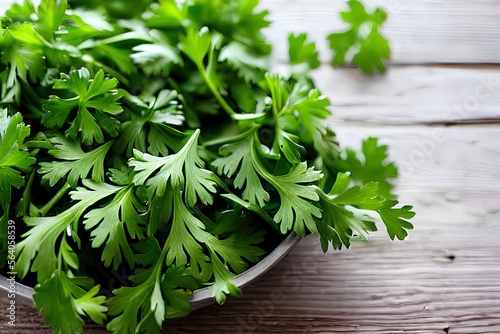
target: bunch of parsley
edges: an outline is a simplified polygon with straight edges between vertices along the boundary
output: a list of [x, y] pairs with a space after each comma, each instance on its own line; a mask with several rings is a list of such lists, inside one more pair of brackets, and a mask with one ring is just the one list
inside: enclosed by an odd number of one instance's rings
[[[378, 220], [386, 226], [390, 238], [404, 239], [412, 225], [408, 220], [414, 215], [410, 206], [397, 207], [390, 180], [397, 174], [394, 164], [386, 162], [387, 149], [371, 137], [362, 143], [362, 154], [340, 147], [333, 132], [327, 125], [329, 100], [316, 89], [307, 71], [320, 65], [315, 47], [304, 35], [290, 35], [290, 60], [296, 70], [287, 77], [269, 73], [271, 48], [260, 31], [269, 25], [266, 11], [256, 12], [257, 0], [136, 1], [133, 10], [126, 10], [128, 1], [90, 1], [44, 0], [36, 7], [28, 0], [10, 7], [1, 19], [0, 42], [1, 109], [0, 114], [0, 259], [2, 268], [35, 285], [35, 303], [58, 333], [82, 332], [86, 317], [116, 333], [160, 332], [164, 319], [188, 315], [191, 291], [208, 285], [218, 303], [241, 292], [230, 280], [258, 261], [287, 234], [293, 232], [302, 237], [310, 233], [318, 234], [324, 251], [349, 247], [354, 238], [365, 239]], [[107, 296], [103, 290], [112, 270], [126, 270], [126, 283]], [[16, 221], [17, 242], [14, 257], [7, 231], [10, 219]]]

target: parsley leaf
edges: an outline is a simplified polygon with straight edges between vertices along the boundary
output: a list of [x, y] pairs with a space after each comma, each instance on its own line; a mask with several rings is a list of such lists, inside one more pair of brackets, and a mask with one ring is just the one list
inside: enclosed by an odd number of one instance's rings
[[380, 220], [384, 223], [391, 239], [397, 236], [401, 241], [407, 237], [407, 230], [413, 229], [413, 225], [409, 221], [415, 214], [410, 206], [404, 206], [400, 208], [394, 208], [399, 203], [394, 200], [386, 199], [380, 195], [377, 183], [368, 183], [362, 186], [356, 186], [349, 188], [350, 176], [340, 172], [330, 193], [326, 194], [318, 189], [320, 197], [320, 205], [323, 209], [323, 219], [317, 223], [323, 251], [327, 251], [329, 241], [335, 249], [341, 249], [343, 245], [349, 247], [353, 238], [367, 240], [369, 231], [377, 231], [376, 222]]
[[[147, 269], [138, 269], [131, 279], [136, 285], [131, 287], [122, 287], [113, 291], [113, 295], [108, 302], [110, 315], [117, 316], [107, 325], [107, 329], [116, 333], [132, 333], [136, 331], [157, 332], [159, 331], [165, 318], [188, 313], [190, 309], [188, 301], [190, 291], [198, 287], [198, 283], [191, 277], [191, 271], [183, 266], [170, 266], [164, 271], [166, 257], [169, 250], [168, 240], [161, 250], [156, 239], [148, 239], [137, 245], [142, 254], [136, 254], [136, 261], [147, 266]], [[138, 322], [138, 315], [141, 320]], [[177, 243], [182, 242], [177, 239]]]
[[24, 217], [26, 225], [32, 228], [21, 237], [25, 238], [15, 246], [18, 254], [18, 259], [16, 263], [16, 268], [21, 278], [25, 276], [30, 269], [31, 263], [31, 271], [37, 272], [39, 282], [43, 282], [50, 277], [56, 268], [57, 264], [56, 253], [56, 242], [63, 233], [75, 222], [77, 222], [82, 215], [88, 208], [102, 199], [120, 190], [120, 188], [103, 183], [99, 183], [89, 180], [82, 180], [83, 184], [90, 189], [79, 187], [70, 193], [71, 198], [78, 202], [56, 216], [44, 217]]
[[[315, 171], [314, 168], [308, 168], [306, 163], [302, 163], [292, 168], [288, 174], [276, 176], [269, 173], [265, 169], [261, 164], [256, 165], [258, 173], [276, 189], [280, 197], [280, 206], [273, 219], [280, 225], [282, 234], [293, 229], [298, 236], [306, 236], [305, 226], [313, 233], [317, 233], [317, 231], [314, 218], [322, 218], [321, 210], [312, 202], [320, 200], [316, 192], [315, 187], [309, 184], [321, 179], [322, 175], [320, 171]], [[259, 158], [253, 156], [254, 160]]]
[[[150, 199], [156, 196], [162, 196], [167, 190], [168, 184], [175, 189], [182, 187], [185, 191], [186, 203], [192, 207], [196, 202], [198, 197], [203, 204], [211, 204], [213, 201], [211, 193], [216, 192], [215, 183], [212, 176], [214, 174], [208, 170], [202, 168], [204, 164], [203, 160], [198, 156], [197, 149], [197, 144], [200, 131], [196, 129], [185, 145], [179, 152], [163, 157], [158, 157], [154, 156], [134, 150], [134, 157], [129, 161], [129, 165], [134, 168], [137, 173], [133, 181], [138, 185], [145, 184], [148, 188], [148, 195]], [[158, 170], [155, 176], [149, 177]]]
[[341, 33], [332, 33], [327, 37], [330, 43], [330, 47], [334, 53], [333, 64], [337, 66], [341, 66], [345, 64], [345, 57], [351, 49], [355, 49], [356, 53], [352, 59], [352, 63], [357, 65], [366, 73], [372, 73], [376, 69], [382, 72], [385, 71], [385, 66], [384, 61], [390, 57], [391, 52], [388, 41], [380, 34], [379, 29], [381, 25], [385, 22], [387, 15], [385, 11], [378, 7], [372, 14], [367, 13], [362, 3], [357, 0], [348, 1], [351, 11], [341, 13], [343, 20], [352, 26], [348, 31]]
[[131, 184], [125, 186], [116, 193], [111, 201], [101, 208], [97, 208], [90, 211], [85, 215], [83, 223], [86, 229], [90, 229], [94, 228], [91, 233], [92, 241], [92, 247], [97, 248], [105, 244], [102, 254], [102, 259], [105, 266], [110, 266], [112, 261], [115, 269], [122, 263], [122, 252], [130, 267], [134, 266], [134, 254], [125, 233], [125, 226], [131, 238], [138, 238], [140, 239], [144, 237], [141, 225], [144, 225], [144, 219], [141, 215], [146, 209], [135, 194], [135, 187]]
[[125, 98], [133, 105], [130, 111], [130, 120], [122, 123], [121, 128], [122, 133], [117, 140], [115, 147], [118, 151], [130, 153], [135, 149], [155, 155], [168, 155], [169, 149], [179, 149], [177, 142], [182, 142], [185, 135], [171, 126], [174, 125], [182, 125], [185, 118], [180, 112], [177, 99], [178, 95], [177, 91], [167, 90], [161, 90], [155, 97], [149, 97], [149, 103], [138, 97], [129, 94], [125, 94]]
[[307, 39], [307, 34], [303, 33], [298, 35], [290, 34], [288, 38], [289, 46], [289, 51], [290, 63], [293, 65], [305, 64], [306, 68], [306, 72], [311, 69], [315, 69], [319, 67], [320, 63], [318, 56], [318, 52], [314, 42], [306, 43]]
[[237, 172], [234, 182], [234, 186], [238, 189], [243, 189], [242, 198], [255, 205], [264, 206], [266, 202], [270, 200], [270, 196], [264, 188], [255, 168], [255, 161], [252, 157], [251, 153], [254, 142], [254, 134], [258, 128], [254, 128], [236, 137], [233, 137], [230, 142], [220, 147], [219, 152], [222, 156], [214, 160], [212, 164], [217, 170], [220, 175], [226, 175], [231, 178]]
[[36, 33], [33, 24], [27, 23], [13, 25], [7, 28], [0, 27], [0, 38], [1, 62], [7, 65], [8, 69], [1, 72], [0, 77], [2, 80], [2, 87], [1, 98], [2, 102], [20, 102], [21, 84], [19, 80], [26, 82], [27, 80], [36, 81], [44, 76], [43, 51], [43, 42]]
[[264, 74], [270, 65], [270, 57], [266, 55], [263, 56], [257, 53], [244, 44], [237, 42], [231, 42], [222, 48], [219, 57], [219, 62], [227, 61], [228, 64], [237, 71], [239, 77], [243, 78], [248, 83], [256, 83], [263, 79]]
[[80, 179], [87, 178], [92, 169], [92, 179], [96, 181], [104, 181], [104, 160], [113, 142], [109, 141], [89, 152], [84, 152], [81, 147], [78, 141], [71, 140], [61, 136], [56, 136], [48, 139], [55, 147], [47, 152], [52, 156], [63, 161], [40, 162], [39, 174], [45, 174], [42, 179], [49, 180], [50, 186], [54, 186], [58, 181], [63, 180], [67, 177], [67, 181], [74, 189]]
[[88, 315], [95, 322], [99, 324], [103, 324], [106, 317], [105, 312], [109, 309], [103, 305], [106, 299], [104, 296], [96, 296], [99, 291], [100, 285], [93, 286], [93, 282], [87, 278], [75, 277], [59, 270], [54, 272], [50, 278], [42, 283], [35, 286], [35, 293], [33, 297], [36, 303], [37, 309], [46, 313], [46, 323], [55, 327], [54, 333], [61, 333], [82, 332], [84, 323], [82, 316]]
[[400, 240], [404, 240], [408, 234], [407, 230], [413, 229], [413, 225], [408, 220], [414, 217], [415, 213], [411, 211], [412, 206], [407, 205], [400, 208], [393, 208], [397, 203], [397, 201], [388, 201], [384, 207], [378, 211], [383, 221], [387, 228], [387, 232], [392, 240], [396, 237]]
[[362, 160], [354, 150], [347, 148], [334, 163], [338, 171], [345, 172], [349, 171], [353, 179], [363, 184], [374, 181], [378, 183], [378, 189], [381, 196], [389, 199], [395, 197], [392, 193], [393, 185], [391, 180], [397, 177], [397, 169], [394, 163], [386, 161], [388, 157], [387, 149], [387, 145], [379, 145], [377, 138], [370, 137], [362, 142], [362, 152], [363, 156]]
[[121, 96], [115, 89], [118, 83], [117, 79], [109, 78], [105, 78], [102, 70], [98, 71], [94, 78], [92, 78], [88, 69], [84, 67], [78, 70], [72, 70], [69, 75], [61, 74], [61, 80], [54, 82], [53, 89], [65, 90], [64, 94], [70, 97], [64, 98], [58, 96], [52, 95], [44, 107], [47, 112], [42, 118], [42, 123], [50, 128], [61, 129], [65, 124], [76, 109], [76, 116], [71, 122], [70, 126], [65, 133], [69, 138], [77, 138], [77, 134], [81, 132], [81, 139], [84, 144], [91, 145], [95, 141], [102, 144], [104, 141], [103, 129], [113, 137], [118, 136], [118, 122], [105, 114], [115, 115], [123, 111], [122, 107], [116, 102]]
[[7, 229], [12, 196], [11, 197], [12, 187], [19, 189], [24, 185], [24, 180], [23, 173], [27, 173], [31, 171], [33, 165], [36, 161], [26, 150], [24, 146], [24, 142], [26, 138], [30, 133], [30, 128], [23, 123], [23, 119], [20, 112], [11, 117], [7, 115], [7, 110], [0, 108], [0, 206], [0, 243], [1, 249], [7, 249]]
[[54, 33], [58, 30], [65, 16], [66, 11], [68, 6], [67, 0], [42, 0], [38, 8], [38, 15], [37, 30], [44, 39], [53, 43], [54, 39]]

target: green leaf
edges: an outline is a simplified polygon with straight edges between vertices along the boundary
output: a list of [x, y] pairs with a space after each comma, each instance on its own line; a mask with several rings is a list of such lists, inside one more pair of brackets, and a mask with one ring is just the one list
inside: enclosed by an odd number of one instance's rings
[[54, 34], [59, 28], [62, 22], [65, 17], [65, 13], [68, 5], [67, 0], [42, 0], [38, 8], [38, 20], [36, 28], [40, 35], [46, 40], [52, 42], [54, 41]]
[[161, 286], [162, 292], [165, 297], [166, 306], [165, 310], [166, 318], [176, 318], [188, 315], [191, 310], [191, 306], [189, 302], [192, 295], [192, 291], [200, 287], [200, 284], [193, 278], [191, 268], [170, 266], [167, 270]]
[[388, 201], [385, 207], [378, 211], [383, 221], [387, 228], [387, 232], [392, 240], [395, 236], [400, 240], [404, 240], [408, 234], [407, 230], [412, 230], [413, 226], [408, 220], [414, 217], [415, 213], [411, 211], [412, 206], [407, 205], [400, 208], [392, 208], [399, 202], [395, 201]]
[[[352, 0], [348, 2], [351, 11], [341, 13], [343, 20], [351, 25], [350, 29], [342, 33], [332, 33], [327, 38], [330, 43], [330, 47], [334, 54], [332, 61], [335, 66], [341, 66], [345, 64], [345, 59], [347, 55], [351, 50], [356, 50], [351, 62], [357, 65], [366, 73], [372, 74], [376, 69], [383, 73], [386, 69], [384, 61], [390, 58], [391, 52], [388, 41], [383, 37], [379, 31], [380, 26], [383, 24], [387, 17], [387, 13], [378, 7], [372, 14], [367, 13], [362, 3], [357, 0]], [[369, 31], [368, 35], [365, 31]]]
[[262, 168], [258, 169], [261, 174], [278, 192], [280, 199], [280, 206], [273, 219], [280, 225], [281, 231], [284, 234], [292, 229], [300, 236], [306, 236], [306, 228], [313, 233], [317, 233], [315, 218], [322, 218], [321, 211], [315, 202], [319, 200], [315, 187], [310, 184], [322, 179], [322, 173], [314, 170], [314, 168], [308, 168], [305, 162], [295, 166], [287, 175], [275, 176], [266, 172], [264, 172]]
[[225, 264], [221, 262], [220, 258], [212, 251], [211, 256], [214, 274], [214, 282], [210, 288], [212, 295], [216, 300], [219, 304], [223, 304], [226, 300], [228, 294], [237, 297], [242, 295], [241, 290], [230, 281], [236, 276], [232, 273], [231, 273]]
[[113, 296], [107, 300], [109, 309], [108, 314], [114, 318], [107, 324], [106, 329], [114, 333], [136, 333], [140, 329], [143, 331], [150, 331], [156, 333], [160, 331], [163, 320], [158, 324], [154, 316], [157, 310], [161, 311], [161, 306], [164, 302], [163, 298], [152, 292], [159, 287], [161, 283], [158, 276], [159, 271], [162, 267], [161, 263], [163, 259], [159, 259], [156, 265], [150, 270], [147, 280], [135, 286], [127, 287], [128, 286], [121, 287], [113, 291]]
[[49, 139], [54, 146], [54, 148], [48, 151], [49, 154], [63, 161], [41, 162], [38, 172], [43, 175], [43, 179], [48, 180], [51, 187], [61, 180], [64, 180], [67, 176], [67, 181], [74, 189], [79, 181], [88, 177], [92, 169], [91, 179], [100, 182], [104, 180], [105, 173], [104, 168], [104, 161], [109, 150], [114, 142], [109, 141], [89, 152], [84, 152], [81, 147], [78, 141], [70, 140], [62, 136], [56, 136]]
[[390, 238], [392, 239], [396, 236], [402, 241], [407, 235], [407, 230], [413, 229], [413, 225], [409, 221], [415, 214], [410, 206], [404, 206], [400, 208], [394, 208], [399, 202], [392, 200], [388, 200], [380, 196], [378, 184], [373, 182], [360, 186], [354, 186], [347, 189], [350, 179], [347, 174], [339, 173], [330, 193], [326, 194], [318, 189], [320, 197], [320, 205], [323, 210], [323, 218], [317, 224], [323, 251], [326, 252], [330, 241], [334, 249], [341, 249], [343, 245], [350, 247], [352, 238], [367, 240], [369, 231], [376, 231], [376, 223], [380, 218], [386, 226]]
[[126, 94], [126, 98], [135, 105], [131, 113], [130, 119], [122, 124], [121, 129], [121, 133], [115, 145], [116, 149], [120, 152], [126, 152], [127, 156], [131, 154], [134, 148], [142, 152], [147, 152], [153, 155], [160, 155], [167, 156], [170, 149], [177, 150], [181, 148], [186, 135], [171, 126], [181, 126], [185, 118], [180, 112], [177, 99], [178, 95], [176, 91], [163, 89], [156, 96], [151, 97], [149, 103], [138, 97]]
[[307, 43], [307, 34], [303, 33], [298, 35], [292, 34], [288, 35], [289, 48], [289, 52], [290, 62], [292, 65], [305, 64], [308, 69], [315, 69], [320, 66], [320, 62], [318, 58], [318, 52], [314, 42], [310, 43]]
[[238, 189], [243, 189], [242, 198], [259, 207], [263, 207], [266, 202], [270, 200], [270, 196], [264, 188], [255, 168], [254, 161], [251, 154], [252, 147], [254, 144], [254, 136], [256, 129], [251, 130], [233, 138], [230, 142], [222, 146], [219, 151], [222, 157], [215, 159], [212, 164], [220, 175], [224, 175], [231, 177], [238, 171], [234, 180], [234, 186]]
[[374, 218], [359, 210], [354, 207], [350, 207], [338, 204], [330, 198], [321, 196], [320, 204], [323, 210], [323, 216], [321, 221], [317, 223], [317, 228], [319, 232], [322, 246], [324, 253], [327, 249], [329, 240], [331, 242], [334, 249], [341, 249], [344, 244], [348, 249], [351, 244], [351, 239], [355, 237], [359, 238], [363, 240], [367, 240], [369, 231], [376, 231], [376, 227], [374, 222]]
[[353, 149], [346, 149], [345, 154], [341, 154], [339, 158], [334, 162], [334, 166], [340, 171], [344, 172], [349, 171], [353, 179], [363, 184], [371, 182], [377, 182], [379, 194], [383, 197], [389, 199], [394, 198], [392, 191], [393, 187], [392, 180], [397, 177], [397, 169], [394, 163], [387, 162], [388, 154], [386, 145], [379, 145], [377, 138], [370, 137], [362, 142], [362, 149], [363, 157], [361, 160]]
[[56, 256], [57, 241], [60, 237], [74, 222], [78, 222], [83, 213], [92, 205], [120, 190], [121, 188], [102, 183], [97, 183], [90, 180], [82, 180], [83, 184], [91, 190], [79, 186], [75, 191], [70, 192], [70, 196], [77, 203], [55, 216], [45, 217], [25, 217], [24, 220], [27, 226], [32, 227], [28, 231], [22, 235], [23, 240], [16, 244], [16, 251], [18, 255], [18, 259], [16, 263], [16, 268], [21, 278], [25, 277], [29, 270], [38, 273], [38, 281], [42, 282], [49, 278], [56, 268], [57, 261]]
[[[210, 238], [207, 242], [208, 246], [212, 251], [220, 256], [220, 258], [224, 259], [234, 272], [238, 274], [242, 272], [248, 268], [248, 262], [253, 263], [258, 262], [260, 256], [264, 255], [264, 251], [255, 245], [261, 244], [264, 240], [265, 230], [257, 230], [250, 225], [245, 225], [241, 224], [239, 229], [232, 233], [227, 238], [221, 239]], [[238, 248], [238, 252], [234, 251]]]
[[103, 324], [106, 316], [107, 307], [103, 305], [106, 298], [103, 296], [95, 297], [99, 290], [98, 285], [91, 288], [87, 291], [87, 286], [81, 286], [81, 280], [70, 276], [63, 272], [56, 270], [51, 277], [42, 283], [35, 286], [35, 293], [33, 297], [39, 312], [43, 311], [46, 315], [45, 320], [47, 324], [54, 327], [54, 333], [65, 333], [82, 332], [84, 323], [82, 316], [88, 315], [95, 322], [99, 324]]
[[25, 148], [24, 143], [25, 139], [30, 133], [30, 128], [23, 123], [23, 119], [20, 113], [16, 113], [14, 116], [10, 117], [5, 109], [0, 109], [0, 249], [6, 249], [7, 245], [7, 229], [12, 199], [12, 187], [19, 189], [24, 185], [24, 173], [30, 172], [34, 163], [36, 162], [35, 158], [31, 157]]
[[391, 54], [390, 50], [389, 43], [376, 29], [373, 29], [371, 33], [366, 38], [363, 42], [361, 46], [360, 50], [353, 58], [352, 62], [357, 65], [366, 73], [372, 73], [376, 67], [380, 72], [384, 72], [386, 69], [384, 62], [385, 59], [389, 59]]
[[107, 115], [116, 115], [122, 112], [122, 108], [117, 101], [121, 96], [116, 89], [118, 82], [116, 79], [105, 78], [102, 70], [98, 71], [94, 78], [91, 78], [90, 71], [86, 68], [82, 68], [78, 70], [72, 70], [69, 75], [61, 74], [61, 80], [56, 82], [53, 87], [55, 89], [64, 90], [64, 94], [73, 96], [69, 98], [62, 98], [54, 95], [53, 94], [43, 108], [48, 112], [42, 117], [42, 123], [49, 128], [59, 129], [64, 126], [72, 114], [76, 111], [76, 117], [70, 122], [71, 124], [64, 134], [71, 138], [77, 138], [77, 134], [81, 132], [81, 140], [84, 144], [91, 145], [95, 141], [98, 143], [103, 143], [105, 138], [102, 130], [105, 130], [111, 137], [117, 137], [119, 124], [117, 120]]
[[30, 0], [25, 0], [20, 4], [16, 3], [6, 10], [5, 16], [15, 22], [26, 22], [31, 20], [30, 16], [35, 12], [35, 8], [33, 2]]
[[2, 83], [1, 102], [19, 102], [20, 98], [21, 88], [20, 80], [24, 82], [28, 80], [35, 82], [43, 77], [45, 73], [44, 69], [43, 54], [43, 42], [36, 33], [33, 25], [29, 23], [27, 23], [13, 25], [6, 29], [0, 28], [0, 50], [2, 50], [1, 59], [1, 63], [6, 64], [8, 67], [0, 72]]
[[190, 290], [197, 288], [199, 284], [191, 277], [191, 271], [182, 266], [177, 267], [171, 266], [164, 270], [166, 254], [169, 249], [168, 240], [160, 252], [156, 239], [149, 239], [138, 247], [147, 253], [139, 256], [138, 261], [150, 267], [138, 270], [138, 274], [131, 277], [132, 281], [137, 285], [129, 287], [122, 287], [113, 291], [113, 295], [108, 302], [109, 310], [108, 315], [117, 316], [108, 323], [107, 329], [115, 333], [134, 333], [138, 332], [159, 333], [165, 318], [188, 313], [190, 309], [188, 301]]
[[92, 241], [92, 247], [97, 248], [105, 244], [101, 258], [105, 266], [110, 266], [113, 262], [113, 268], [117, 269], [122, 262], [122, 252], [130, 267], [134, 267], [134, 254], [129, 241], [125, 232], [125, 227], [131, 239], [142, 239], [144, 236], [141, 226], [145, 224], [142, 214], [146, 209], [143, 204], [139, 201], [135, 194], [135, 187], [132, 185], [127, 185], [117, 192], [112, 200], [101, 208], [97, 208], [90, 211], [85, 215], [83, 223], [86, 229], [93, 229], [91, 233]]
[[182, 61], [178, 50], [170, 45], [159, 42], [155, 44], [139, 44], [131, 49], [136, 52], [131, 55], [131, 57], [136, 65], [137, 64], [141, 66], [145, 74], [150, 75], [164, 75], [168, 74], [172, 64], [178, 64]]
[[267, 55], [260, 55], [244, 44], [237, 42], [230, 42], [222, 48], [219, 57], [219, 61], [222, 62], [226, 61], [230, 67], [237, 71], [239, 77], [243, 78], [248, 83], [256, 83], [263, 80], [265, 71], [270, 67], [270, 57]]
[[167, 265], [174, 265], [178, 267], [187, 265], [189, 263], [195, 277], [203, 281], [208, 279], [211, 275], [211, 269], [209, 264], [207, 255], [205, 255], [201, 245], [215, 239], [215, 236], [206, 231], [203, 223], [191, 213], [182, 200], [180, 192], [176, 191], [173, 196], [173, 213], [170, 233], [165, 243], [165, 247], [167, 251], [166, 260]]
[[179, 47], [181, 51], [185, 54], [199, 67], [204, 67], [204, 59], [208, 53], [212, 42], [212, 34], [206, 29], [197, 30], [192, 28], [188, 30], [186, 35], [181, 37]]
[[215, 183], [212, 178], [213, 173], [208, 170], [202, 168], [204, 164], [203, 160], [198, 156], [197, 149], [197, 144], [200, 131], [197, 129], [191, 136], [185, 145], [179, 152], [163, 157], [158, 157], [154, 156], [134, 150], [134, 158], [130, 159], [129, 165], [134, 168], [137, 173], [134, 179], [135, 184], [140, 185], [145, 184], [148, 188], [148, 195], [151, 200], [155, 196], [161, 196], [166, 192], [168, 187], [172, 187], [175, 189], [184, 188], [186, 201], [188, 205], [193, 206], [197, 201], [198, 197], [203, 204], [211, 204], [213, 201], [211, 193], [216, 193]]

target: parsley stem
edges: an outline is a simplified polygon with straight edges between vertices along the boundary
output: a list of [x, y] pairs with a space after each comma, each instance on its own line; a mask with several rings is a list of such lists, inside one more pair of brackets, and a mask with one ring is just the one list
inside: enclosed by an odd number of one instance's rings
[[51, 209], [59, 202], [71, 188], [71, 186], [67, 183], [65, 183], [59, 190], [51, 199], [51, 200], [44, 205], [40, 210], [40, 215], [42, 216], [46, 216]]
[[219, 103], [229, 116], [233, 119], [236, 114], [236, 113], [221, 95], [217, 88], [210, 79], [210, 78], [207, 73], [205, 68], [201, 66], [198, 66], [200, 73], [214, 96]]
[[29, 208], [31, 200], [31, 194], [34, 178], [36, 171], [32, 171], [28, 179], [25, 190], [23, 192], [22, 199], [19, 201], [16, 213], [18, 217], [25, 216]]

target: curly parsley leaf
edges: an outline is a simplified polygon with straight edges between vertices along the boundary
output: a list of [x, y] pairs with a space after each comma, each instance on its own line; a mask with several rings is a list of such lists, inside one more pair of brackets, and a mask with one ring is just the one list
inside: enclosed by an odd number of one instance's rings
[[380, 26], [385, 22], [387, 15], [385, 11], [378, 7], [373, 13], [369, 14], [366, 10], [362, 3], [357, 0], [352, 0], [348, 2], [351, 11], [341, 13], [343, 20], [351, 25], [350, 29], [342, 33], [332, 33], [327, 37], [330, 43], [330, 47], [334, 53], [333, 64], [337, 66], [344, 66], [346, 55], [354, 48], [356, 53], [352, 59], [352, 63], [357, 65], [366, 73], [373, 73], [376, 68], [381, 72], [385, 71], [385, 60], [390, 58], [391, 52], [388, 41], [383, 37], [379, 31]]
[[[69, 75], [63, 73], [60, 80], [54, 83], [53, 88], [64, 91], [61, 94], [69, 97], [60, 97], [53, 94], [44, 106], [46, 113], [42, 118], [42, 123], [49, 128], [60, 129], [68, 122], [71, 124], [64, 134], [71, 138], [77, 138], [78, 133], [81, 133], [81, 140], [84, 144], [91, 145], [95, 141], [102, 144], [105, 140], [103, 130], [113, 137], [117, 137], [119, 133], [118, 128], [119, 124], [117, 120], [107, 115], [116, 115], [124, 111], [117, 101], [121, 97], [116, 88], [118, 81], [113, 78], [105, 78], [103, 70], [99, 70], [93, 79], [87, 67], [76, 70], [72, 70]], [[76, 117], [70, 121], [70, 117], [76, 110]]]

